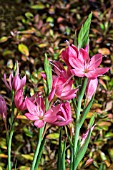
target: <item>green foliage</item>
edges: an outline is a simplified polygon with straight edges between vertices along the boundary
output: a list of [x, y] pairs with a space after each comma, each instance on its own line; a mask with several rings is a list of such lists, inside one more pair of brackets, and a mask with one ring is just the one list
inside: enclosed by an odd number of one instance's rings
[[44, 68], [46, 75], [47, 85], [48, 89], [47, 87], [48, 91], [47, 94], [49, 94], [51, 90], [52, 86], [52, 71], [51, 67], [49, 63], [49, 61], [47, 57], [47, 54], [45, 54], [44, 67]]
[[79, 32], [78, 37], [78, 46], [79, 50], [81, 48], [87, 47], [85, 46], [88, 45], [89, 41], [89, 33], [90, 25], [92, 16], [92, 12], [91, 14], [89, 14], [88, 18], [82, 26]]
[[26, 56], [29, 56], [29, 51], [28, 47], [24, 44], [23, 45], [22, 43], [18, 45], [18, 50], [23, 54]]

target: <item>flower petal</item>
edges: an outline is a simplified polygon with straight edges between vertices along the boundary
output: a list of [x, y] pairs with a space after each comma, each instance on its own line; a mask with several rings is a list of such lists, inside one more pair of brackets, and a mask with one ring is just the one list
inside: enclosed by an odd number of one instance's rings
[[91, 58], [91, 60], [89, 65], [89, 69], [91, 69], [91, 70], [96, 68], [101, 65], [100, 64], [102, 61], [102, 54], [97, 54], [95, 55]]
[[25, 100], [28, 111], [32, 114], [35, 115], [37, 111], [37, 113], [38, 115], [37, 108], [38, 107], [27, 98]]
[[26, 119], [33, 120], [38, 120], [39, 119], [37, 115], [34, 115], [30, 113], [26, 113], [25, 116], [28, 118]]
[[84, 70], [80, 70], [79, 68], [74, 68], [76, 69], [72, 69], [71, 72], [73, 75], [80, 77], [84, 77], [85, 73], [84, 75]]
[[36, 120], [34, 123], [34, 125], [38, 128], [42, 128], [44, 125], [44, 120]]
[[85, 51], [87, 50], [85, 50], [82, 48], [81, 48], [78, 54], [78, 58], [84, 65], [85, 61], [89, 61], [90, 59], [88, 53]]

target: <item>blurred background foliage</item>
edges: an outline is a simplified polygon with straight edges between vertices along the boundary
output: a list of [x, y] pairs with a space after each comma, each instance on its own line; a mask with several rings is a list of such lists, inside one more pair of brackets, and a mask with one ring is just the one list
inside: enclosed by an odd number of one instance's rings
[[[72, 43], [76, 44], [77, 39], [76, 36], [82, 25], [91, 11], [93, 15], [91, 24], [90, 35], [90, 57], [96, 53], [102, 53], [104, 57], [102, 65], [105, 66], [110, 67], [110, 71], [104, 76], [99, 78], [99, 84], [93, 106], [88, 115], [81, 133], [82, 134], [86, 131], [89, 120], [94, 113], [96, 117], [95, 121], [96, 125], [92, 134], [90, 143], [86, 154], [83, 161], [80, 164], [78, 169], [83, 170], [98, 170], [101, 164], [102, 170], [113, 170], [113, 94], [113, 0], [72, 0], [50, 0], [52, 1], [44, 0], [0, 0], [0, 94], [4, 96], [7, 102], [8, 108], [11, 103], [10, 95], [2, 81], [3, 73], [10, 74], [15, 62], [18, 60], [20, 64], [21, 75], [27, 74], [27, 87], [25, 90], [26, 94], [31, 95], [40, 90], [43, 91], [43, 84], [40, 73], [43, 69], [44, 57], [45, 51], [51, 59], [58, 60], [61, 58], [60, 54], [62, 49], [66, 47], [66, 39], [72, 44]], [[36, 147], [38, 130], [30, 121], [26, 120], [23, 113], [18, 114], [12, 146], [12, 155], [13, 167], [17, 166], [17, 169], [24, 170], [29, 170], [30, 165], [33, 158], [33, 153]], [[59, 130], [57, 127], [53, 127], [48, 130], [47, 139], [39, 170], [56, 170], [56, 158], [58, 147], [58, 142]], [[7, 149], [6, 144], [4, 123], [0, 117], [0, 169], [6, 169], [7, 159]], [[71, 153], [69, 151], [67, 145], [67, 153], [66, 158], [68, 159]], [[66, 131], [63, 136], [67, 139]], [[70, 131], [73, 125], [68, 126]], [[15, 115], [17, 111], [15, 108]]]

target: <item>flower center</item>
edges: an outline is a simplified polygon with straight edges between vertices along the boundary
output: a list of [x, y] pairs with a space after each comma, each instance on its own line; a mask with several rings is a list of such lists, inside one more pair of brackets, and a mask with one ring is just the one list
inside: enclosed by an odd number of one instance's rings
[[90, 71], [86, 68], [84, 71], [84, 73], [88, 73]]

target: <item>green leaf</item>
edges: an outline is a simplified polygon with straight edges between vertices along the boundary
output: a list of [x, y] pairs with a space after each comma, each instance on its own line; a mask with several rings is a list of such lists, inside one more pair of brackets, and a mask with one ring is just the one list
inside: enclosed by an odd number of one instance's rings
[[62, 144], [62, 170], [65, 170], [66, 169], [65, 164], [65, 156], [66, 146], [66, 142], [65, 140]]
[[47, 84], [48, 90], [47, 94], [49, 94], [51, 90], [52, 86], [52, 70], [47, 57], [47, 54], [45, 54], [44, 67], [44, 68], [46, 75]]
[[75, 162], [74, 166], [75, 164], [74, 169], [76, 169], [78, 165], [84, 156], [88, 147], [89, 141], [90, 141], [91, 131], [92, 133], [91, 127], [88, 134], [88, 135], [84, 143], [77, 154], [75, 155], [77, 155], [74, 161], [75, 161]]
[[94, 118], [96, 117], [92, 116], [90, 120], [89, 124], [88, 128], [89, 126], [89, 132], [87, 137], [84, 143], [80, 149], [79, 150], [77, 154], [76, 155], [75, 162], [74, 166], [76, 166], [73, 168], [77, 167], [80, 162], [84, 156], [87, 150], [91, 135], [92, 131], [92, 127], [94, 123]]
[[29, 56], [29, 51], [28, 47], [24, 44], [23, 45], [22, 43], [18, 45], [18, 50], [23, 54], [26, 56]]
[[37, 3], [36, 5], [32, 5], [31, 8], [33, 9], [40, 10], [45, 8], [45, 6], [41, 3]]
[[33, 160], [33, 156], [29, 154], [22, 154], [21, 156], [26, 159], [29, 160]]
[[4, 36], [0, 38], [0, 43], [6, 42], [8, 39], [8, 37]]
[[82, 48], [86, 47], [87, 43], [88, 45], [89, 39], [89, 33], [90, 25], [92, 16], [92, 12], [91, 14], [89, 14], [88, 18], [82, 26], [82, 27], [79, 32], [78, 37], [78, 47], [79, 49]]
[[26, 12], [25, 14], [26, 18], [30, 19], [34, 17], [32, 13], [30, 12]]
[[59, 133], [52, 133], [50, 134], [49, 134], [45, 137], [48, 139], [58, 139], [59, 137]]
[[88, 105], [84, 110], [81, 116], [80, 123], [79, 121], [80, 126], [80, 128], [83, 124], [85, 120], [88, 113], [89, 112], [94, 100], [94, 96], [93, 96]]
[[99, 170], [103, 170], [104, 164], [105, 163], [101, 163]]

